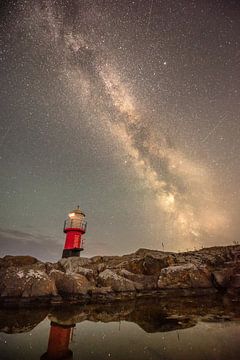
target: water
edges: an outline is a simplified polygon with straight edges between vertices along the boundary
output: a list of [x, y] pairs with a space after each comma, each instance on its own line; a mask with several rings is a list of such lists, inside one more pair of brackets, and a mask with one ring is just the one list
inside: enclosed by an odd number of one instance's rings
[[224, 359], [240, 359], [240, 353], [239, 343], [240, 337], [240, 308], [238, 303], [221, 302], [210, 299], [176, 299], [172, 301], [146, 301], [106, 305], [69, 306], [56, 309], [0, 310], [0, 323], [1, 327], [0, 340], [1, 359], [99, 359], [125, 359], [153, 359], [178, 360], [194, 359], [198, 360], [209, 359], [219, 360]]

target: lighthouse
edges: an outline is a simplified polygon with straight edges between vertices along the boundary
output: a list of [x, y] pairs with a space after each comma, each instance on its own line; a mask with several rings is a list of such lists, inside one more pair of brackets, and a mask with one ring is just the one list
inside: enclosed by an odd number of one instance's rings
[[82, 235], [85, 234], [86, 230], [87, 223], [85, 219], [85, 215], [83, 211], [78, 206], [77, 208], [68, 214], [68, 218], [66, 219], [64, 223], [64, 227], [63, 231], [66, 235], [65, 243], [62, 255], [62, 258], [65, 258], [75, 256], [80, 256], [80, 252], [83, 250], [83, 246]]
[[39, 358], [42, 360], [72, 360], [73, 358], [73, 352], [69, 349], [69, 345], [73, 332], [73, 330], [75, 326], [75, 324], [65, 325], [60, 324], [56, 322], [51, 322], [49, 336], [47, 352], [46, 352]]

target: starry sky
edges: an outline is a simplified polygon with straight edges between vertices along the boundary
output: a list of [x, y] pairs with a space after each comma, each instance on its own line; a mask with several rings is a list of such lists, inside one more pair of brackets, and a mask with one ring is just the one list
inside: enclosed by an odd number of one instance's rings
[[179, 251], [232, 243], [239, 240], [240, 224], [239, 220], [240, 134], [240, 3], [236, 0], [140, 0], [136, 1], [116, 0], [42, 0], [0, 1], [0, 188], [1, 194], [0, 213], [0, 256], [8, 254], [29, 254], [44, 260], [57, 260], [61, 255], [64, 242], [63, 222], [69, 212], [79, 204], [86, 214], [88, 225], [83, 256], [102, 254], [122, 254], [132, 252], [141, 247], [163, 250]]

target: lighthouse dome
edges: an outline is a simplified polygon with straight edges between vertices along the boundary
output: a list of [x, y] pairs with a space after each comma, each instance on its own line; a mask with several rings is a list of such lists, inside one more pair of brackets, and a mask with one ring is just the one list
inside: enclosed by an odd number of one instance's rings
[[71, 218], [75, 217], [79, 218], [79, 215], [83, 215], [81, 216], [85, 217], [85, 213], [81, 210], [79, 206], [78, 205], [76, 209], [75, 209], [71, 212], [70, 212], [68, 216]]

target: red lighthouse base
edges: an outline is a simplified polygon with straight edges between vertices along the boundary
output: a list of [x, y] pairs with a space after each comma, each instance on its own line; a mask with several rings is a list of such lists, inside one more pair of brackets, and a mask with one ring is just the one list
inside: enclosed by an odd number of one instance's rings
[[69, 326], [65, 325], [60, 325], [56, 323], [52, 322], [51, 323], [51, 324], [49, 336], [48, 348], [46, 353], [42, 355], [40, 359], [43, 360], [71, 360], [73, 359], [73, 355], [72, 351], [68, 348], [72, 332], [73, 327], [75, 326], [74, 324]]
[[62, 255], [62, 258], [65, 258], [75, 256], [80, 256], [80, 252], [83, 250], [81, 236], [86, 232], [82, 229], [78, 228], [67, 228], [63, 230], [66, 234], [66, 239], [65, 244]]
[[80, 256], [80, 252], [84, 249], [79, 248], [75, 248], [73, 249], [63, 249], [62, 258], [74, 257], [78, 257]]

